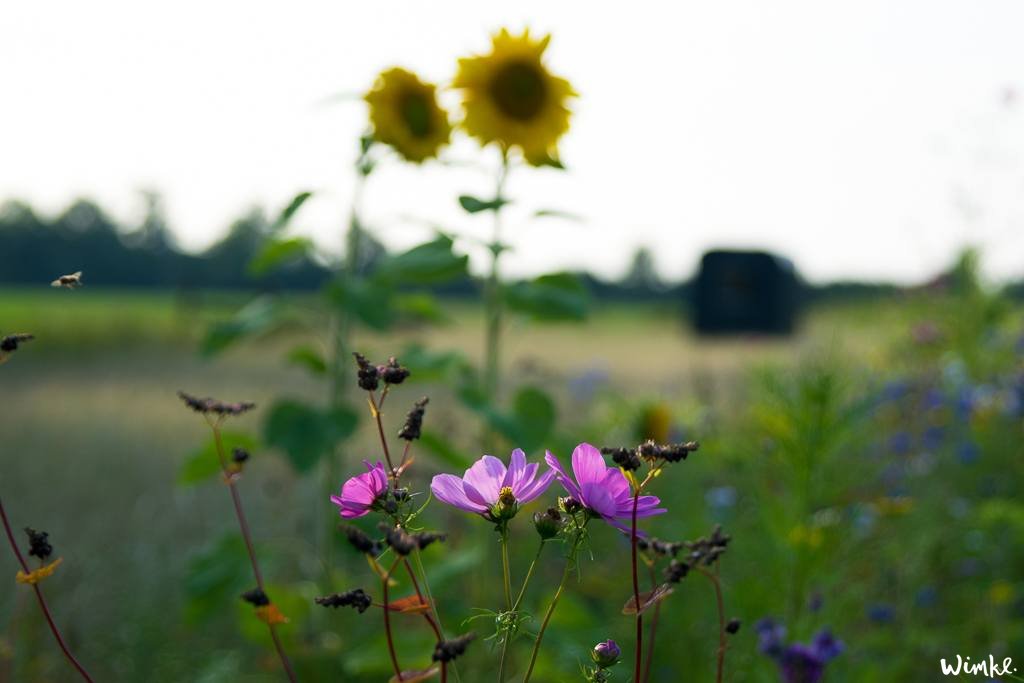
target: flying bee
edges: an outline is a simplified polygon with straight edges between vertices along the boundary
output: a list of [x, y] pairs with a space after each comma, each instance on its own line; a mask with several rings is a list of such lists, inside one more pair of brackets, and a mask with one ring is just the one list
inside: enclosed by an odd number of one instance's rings
[[70, 289], [74, 289], [82, 286], [82, 270], [69, 275], [63, 275], [51, 282], [51, 287], [58, 287]]
[[35, 337], [31, 334], [20, 333], [6, 336], [0, 339], [0, 365], [8, 360], [11, 353], [18, 349], [19, 344], [31, 340]]

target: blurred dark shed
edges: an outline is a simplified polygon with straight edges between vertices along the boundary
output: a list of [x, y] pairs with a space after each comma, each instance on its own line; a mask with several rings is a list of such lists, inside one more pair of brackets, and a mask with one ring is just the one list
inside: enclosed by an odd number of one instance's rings
[[699, 334], [763, 333], [770, 334], [789, 334], [794, 330], [799, 302], [799, 280], [793, 264], [787, 259], [762, 251], [713, 250], [703, 255], [693, 289], [694, 325]]

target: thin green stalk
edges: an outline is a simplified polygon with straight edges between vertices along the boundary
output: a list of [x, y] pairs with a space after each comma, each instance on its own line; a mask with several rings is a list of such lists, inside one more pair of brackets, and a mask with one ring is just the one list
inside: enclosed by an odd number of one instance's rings
[[[484, 291], [484, 300], [486, 327], [485, 332], [485, 350], [484, 393], [493, 401], [497, 402], [500, 389], [500, 342], [503, 319], [503, 304], [499, 265], [502, 249], [501, 240], [502, 226], [501, 205], [493, 210], [494, 218], [491, 251], [491, 267]], [[507, 152], [503, 150], [495, 190], [495, 199], [502, 199], [505, 184], [510, 168]], [[484, 436], [485, 451], [489, 445], [491, 430], [485, 427]]]
[[524, 597], [526, 590], [545, 545], [545, 541], [541, 540], [536, 553], [530, 565], [522, 586], [517, 598], [512, 608], [513, 611], [517, 611]]
[[529, 666], [522, 683], [528, 683], [532, 675], [543, 637], [548, 624], [562, 594], [569, 576], [574, 564], [579, 545], [583, 537], [583, 530], [581, 527], [576, 533], [559, 585], [553, 598], [547, 609], [533, 647]]
[[[501, 546], [503, 577], [503, 582], [506, 606], [506, 616], [513, 612], [511, 593], [511, 578], [508, 547], [509, 537], [507, 522], [501, 526]], [[506, 630], [503, 636], [501, 653], [499, 662], [498, 683], [504, 683], [507, 651], [511, 636], [510, 631]]]

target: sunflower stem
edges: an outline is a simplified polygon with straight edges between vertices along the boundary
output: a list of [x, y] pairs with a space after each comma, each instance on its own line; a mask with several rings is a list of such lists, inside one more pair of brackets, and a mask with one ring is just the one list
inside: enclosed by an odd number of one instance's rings
[[[500, 389], [500, 341], [503, 319], [502, 284], [500, 278], [499, 262], [502, 251], [501, 239], [502, 227], [502, 207], [500, 204], [493, 209], [494, 218], [491, 248], [491, 269], [484, 291], [484, 299], [486, 326], [485, 333], [485, 355], [484, 392], [493, 402], [497, 402]], [[495, 199], [500, 199], [503, 195], [505, 183], [510, 170], [508, 151], [502, 148], [500, 167], [496, 178]], [[483, 440], [486, 452], [491, 444], [492, 433], [489, 427], [485, 427]]]

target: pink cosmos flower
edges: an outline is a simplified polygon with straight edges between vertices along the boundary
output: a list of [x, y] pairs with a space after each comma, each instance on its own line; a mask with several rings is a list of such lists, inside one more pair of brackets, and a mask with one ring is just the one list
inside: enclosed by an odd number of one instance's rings
[[[616, 467], [607, 467], [599, 450], [588, 443], [581, 443], [573, 450], [572, 465], [575, 481], [568, 475], [556, 457], [547, 451], [545, 459], [566, 491], [586, 508], [603, 518], [606, 522], [627, 533], [631, 533], [633, 498], [631, 487], [621, 470]], [[637, 517], [642, 518], [664, 513], [666, 509], [657, 507], [661, 502], [656, 496], [640, 496], [638, 502]]]
[[331, 502], [337, 506], [342, 517], [348, 519], [360, 517], [368, 513], [378, 498], [388, 489], [388, 478], [383, 464], [379, 460], [374, 466], [364, 459], [364, 464], [368, 471], [348, 479], [343, 485], [340, 496], [334, 495], [330, 497]]
[[467, 470], [462, 478], [449, 474], [439, 474], [432, 478], [431, 490], [438, 499], [462, 510], [479, 514], [491, 519], [495, 518], [499, 502], [513, 514], [517, 506], [531, 501], [543, 493], [551, 483], [555, 473], [549, 470], [537, 478], [538, 463], [527, 464], [524, 452], [516, 448], [511, 454], [509, 468], [499, 459], [486, 454]]

